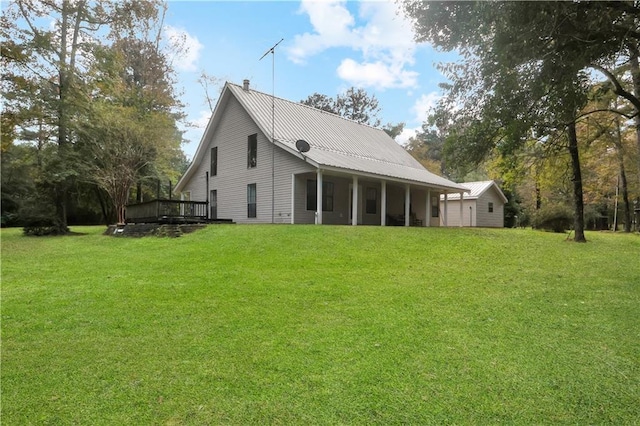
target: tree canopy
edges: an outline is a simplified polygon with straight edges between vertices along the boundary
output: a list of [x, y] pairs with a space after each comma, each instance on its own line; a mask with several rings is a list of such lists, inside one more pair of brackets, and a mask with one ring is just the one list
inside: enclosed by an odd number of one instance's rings
[[315, 93], [302, 100], [301, 103], [324, 111], [339, 115], [357, 122], [375, 127], [379, 127], [381, 123], [379, 116], [381, 109], [377, 98], [373, 95], [369, 95], [364, 89], [360, 88], [351, 87], [345, 93], [337, 95], [335, 99], [323, 94]]
[[[533, 139], [543, 146], [556, 145], [568, 151], [572, 171], [575, 241], [584, 241], [583, 195], [577, 124], [587, 114], [586, 107], [593, 81], [592, 70], [613, 74], [611, 70], [629, 62], [639, 41], [639, 4], [634, 2], [434, 2], [404, 1], [402, 7], [413, 20], [417, 40], [429, 42], [441, 50], [457, 50], [463, 59], [459, 62], [440, 66], [451, 82], [444, 86], [448, 94], [439, 106], [439, 126], [447, 130], [445, 154], [452, 164], [478, 164], [490, 156], [514, 157]], [[636, 108], [634, 97], [631, 90], [615, 88], [623, 81], [611, 79], [612, 89]]]
[[[24, 154], [32, 181], [32, 189], [12, 206], [18, 210], [10, 213], [22, 215], [24, 220], [35, 212], [19, 211], [21, 206], [37, 206], [35, 216], [50, 216], [52, 232], [63, 233], [67, 231], [70, 209], [75, 210], [92, 197], [107, 217], [104, 195], [109, 197], [112, 208], [120, 209], [113, 192], [106, 186], [101, 165], [108, 164], [107, 155], [137, 152], [136, 146], [144, 145], [145, 167], [136, 168], [134, 181], [143, 181], [148, 178], [177, 178], [175, 167], [184, 156], [180, 148], [182, 138], [176, 123], [183, 118], [182, 107], [174, 90], [173, 69], [161, 47], [162, 25], [166, 4], [156, 0], [111, 2], [106, 0], [45, 2], [30, 0], [14, 0], [3, 9], [0, 24], [3, 68], [2, 89], [6, 100], [2, 110], [3, 151], [11, 151], [13, 155]], [[3, 180], [5, 171], [13, 172], [19, 161], [3, 163]], [[3, 195], [17, 192], [3, 186]], [[112, 171], [122, 181], [126, 173]], [[90, 155], [99, 148], [103, 149], [100, 155]], [[134, 150], [119, 149], [123, 143]], [[130, 180], [125, 191], [128, 197], [131, 184]], [[118, 156], [120, 166], [127, 162]], [[3, 218], [8, 213], [3, 204]]]

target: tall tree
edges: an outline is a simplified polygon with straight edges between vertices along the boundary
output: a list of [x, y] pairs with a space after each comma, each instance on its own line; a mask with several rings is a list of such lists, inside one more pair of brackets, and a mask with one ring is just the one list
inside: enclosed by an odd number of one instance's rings
[[425, 167], [430, 171], [436, 174], [451, 177], [449, 173], [446, 173], [446, 169], [443, 154], [444, 139], [443, 135], [429, 125], [429, 123], [424, 123], [422, 127], [421, 131], [417, 132], [415, 136], [410, 138], [408, 142], [405, 146], [405, 149]]
[[584, 206], [576, 123], [587, 100], [588, 82], [587, 68], [617, 56], [622, 39], [638, 37], [637, 27], [628, 28], [634, 21], [628, 16], [637, 16], [638, 5], [634, 3], [556, 2], [428, 2], [406, 1], [403, 8], [413, 18], [418, 40], [431, 42], [440, 48], [459, 51], [464, 59], [462, 63], [444, 66], [451, 79], [448, 103], [462, 103], [463, 108], [459, 111], [449, 150], [458, 159], [470, 158], [478, 162], [496, 150], [501, 155], [513, 155], [533, 133], [542, 141], [561, 130], [564, 135], [563, 142], [571, 158], [573, 188], [575, 241], [584, 241]]
[[318, 109], [335, 114], [338, 114], [338, 111], [336, 107], [336, 101], [332, 98], [323, 94], [315, 93], [308, 96], [307, 99], [301, 101], [302, 104]]
[[[16, 140], [33, 143], [48, 149], [37, 151], [48, 153], [39, 166], [42, 177], [36, 180], [44, 184], [38, 194], [54, 200], [57, 232], [65, 232], [67, 228], [67, 210], [71, 197], [70, 191], [82, 184], [86, 171], [86, 142], [88, 118], [118, 108], [127, 108], [130, 121], [146, 129], [149, 122], [155, 122], [155, 132], [146, 132], [149, 139], [146, 143], [152, 147], [143, 175], [168, 176], [175, 179], [179, 172], [172, 169], [185, 158], [179, 146], [183, 138], [175, 125], [182, 117], [181, 106], [173, 89], [174, 80], [172, 68], [161, 48], [162, 26], [166, 5], [158, 0], [112, 2], [108, 0], [43, 2], [32, 0], [16, 0], [2, 11], [2, 61], [9, 66], [3, 69], [2, 89], [11, 101], [3, 105], [3, 116], [8, 113], [14, 118], [12, 127], [20, 129], [16, 134]], [[97, 124], [110, 121], [97, 119], [91, 129], [100, 134]], [[112, 71], [105, 70], [109, 61]]]
[[315, 93], [311, 95], [300, 103], [325, 111], [339, 115], [357, 122], [375, 127], [379, 127], [381, 123], [379, 115], [381, 111], [377, 98], [373, 95], [368, 94], [364, 89], [360, 88], [351, 87], [345, 93], [337, 95], [335, 99], [323, 94]]
[[388, 123], [381, 128], [393, 139], [395, 139], [402, 134], [402, 133], [404, 129], [405, 125], [404, 121], [396, 124], [392, 123]]
[[[82, 73], [86, 62], [90, 60], [94, 39], [93, 35], [106, 23], [108, 18], [105, 12], [105, 4], [98, 2], [75, 1], [45, 2], [26, 0], [18, 0], [6, 12], [6, 18], [15, 20], [10, 33], [14, 51], [20, 51], [23, 55], [12, 57], [13, 63], [22, 78], [40, 86], [48, 86], [52, 88], [52, 96], [48, 97], [51, 121], [45, 124], [55, 129], [55, 161], [50, 163], [56, 166], [47, 177], [54, 201], [57, 233], [67, 232], [67, 220], [68, 192], [74, 178], [78, 172], [72, 149], [74, 125], [74, 117], [82, 114], [82, 110], [87, 106], [88, 94], [84, 92]], [[56, 23], [52, 26], [47, 26], [52, 17]], [[40, 18], [45, 17], [51, 18], [45, 22]]]
[[375, 95], [369, 95], [364, 89], [351, 87], [343, 94], [339, 94], [336, 99], [335, 105], [338, 115], [345, 117], [362, 124], [366, 124], [375, 127], [379, 127], [381, 123], [379, 116], [381, 109], [378, 101]]
[[[111, 199], [116, 211], [118, 223], [125, 223], [125, 207], [129, 198], [129, 191], [139, 178], [141, 173], [153, 160], [153, 148], [148, 142], [149, 131], [139, 120], [136, 108], [119, 106], [102, 102], [98, 105], [94, 106], [84, 139], [90, 159], [87, 163], [88, 177], [107, 193]], [[146, 125], [153, 125], [149, 121]]]

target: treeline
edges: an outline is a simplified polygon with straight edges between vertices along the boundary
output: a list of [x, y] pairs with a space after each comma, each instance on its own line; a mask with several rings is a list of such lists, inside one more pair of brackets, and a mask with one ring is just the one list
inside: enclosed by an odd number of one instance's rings
[[[500, 179], [512, 195], [525, 208], [512, 209], [512, 215], [520, 214], [521, 223], [546, 214], [560, 214], [568, 205], [573, 212], [572, 225], [576, 241], [584, 241], [584, 228], [607, 218], [616, 220], [630, 230], [634, 205], [640, 204], [640, 2], [569, 2], [428, 2], [405, 0], [401, 5], [413, 22], [417, 40], [427, 42], [440, 50], [460, 52], [460, 62], [439, 65], [451, 82], [443, 85], [446, 95], [408, 148], [428, 166], [458, 181], [478, 179], [482, 175]], [[617, 198], [622, 208], [614, 210]]]
[[18, 225], [60, 234], [66, 233], [70, 224], [109, 223], [124, 220], [123, 207], [131, 199], [156, 196], [158, 181], [177, 180], [187, 163], [181, 148], [182, 136], [177, 124], [183, 118], [182, 107], [174, 90], [175, 76], [162, 31], [166, 5], [159, 1], [74, 1], [44, 2], [37, 0], [17, 0], [3, 8], [0, 26], [2, 41], [2, 91], [4, 99], [2, 110], [2, 226]]

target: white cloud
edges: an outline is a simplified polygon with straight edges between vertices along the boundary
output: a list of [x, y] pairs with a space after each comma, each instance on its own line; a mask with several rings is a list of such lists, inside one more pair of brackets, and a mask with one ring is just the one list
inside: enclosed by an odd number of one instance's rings
[[308, 15], [313, 28], [313, 32], [296, 35], [288, 51], [289, 59], [301, 65], [309, 58], [323, 51], [333, 48], [348, 48], [360, 53], [362, 57], [359, 63], [351, 58], [344, 59], [337, 70], [339, 77], [354, 85], [375, 87], [381, 89], [396, 87], [416, 87], [418, 73], [414, 71], [407, 71], [406, 67], [414, 64], [414, 55], [416, 46], [410, 24], [401, 14], [397, 13], [397, 6], [391, 1], [358, 3], [358, 17], [366, 23], [360, 26], [356, 26], [356, 20], [346, 7], [346, 1], [326, 1], [302, 0], [300, 12]]
[[212, 114], [212, 112], [208, 110], [201, 110], [198, 118], [191, 122], [192, 126], [198, 129], [200, 129], [204, 130], [206, 127], [209, 121]]
[[427, 117], [430, 111], [436, 107], [438, 101], [442, 98], [443, 94], [436, 92], [432, 92], [427, 94], [423, 94], [420, 98], [418, 98], [412, 107], [411, 111], [414, 115], [414, 120], [418, 122], [423, 122]]
[[358, 63], [352, 59], [346, 58], [337, 69], [338, 77], [360, 87], [374, 87], [391, 88], [398, 87], [402, 88], [415, 86], [417, 82], [418, 73], [413, 71], [407, 71], [398, 66], [387, 64], [381, 61], [370, 63]]
[[422, 130], [421, 126], [416, 128], [404, 128], [400, 135], [398, 135], [395, 139], [396, 142], [401, 145], [406, 145], [411, 137], [415, 137], [418, 131]]
[[170, 26], [164, 26], [164, 34], [167, 40], [167, 48], [169, 56], [173, 58], [174, 67], [181, 71], [196, 71], [198, 62], [203, 45], [199, 42], [198, 38], [189, 34], [186, 30]]

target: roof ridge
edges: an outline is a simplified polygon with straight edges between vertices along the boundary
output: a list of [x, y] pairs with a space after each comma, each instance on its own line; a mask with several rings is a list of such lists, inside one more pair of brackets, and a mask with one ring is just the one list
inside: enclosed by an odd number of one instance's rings
[[[301, 102], [297, 102], [250, 88], [249, 91], [254, 92], [261, 95], [272, 97], [281, 101], [299, 106], [306, 108], [331, 116], [359, 125], [367, 127], [379, 131], [385, 131], [381, 128], [375, 127], [365, 123], [361, 123], [338, 114], [327, 111], [304, 104]], [[227, 84], [232, 85], [244, 91], [243, 87], [233, 82], [227, 81]]]

